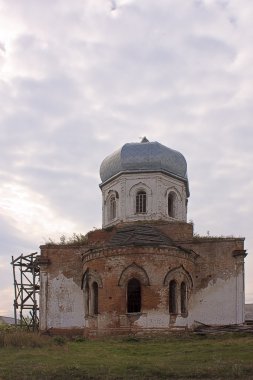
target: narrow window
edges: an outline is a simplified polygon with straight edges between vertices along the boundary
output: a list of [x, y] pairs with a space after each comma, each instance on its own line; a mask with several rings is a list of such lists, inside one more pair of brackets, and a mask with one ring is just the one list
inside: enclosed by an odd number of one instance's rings
[[168, 196], [168, 215], [173, 218], [175, 218], [175, 194], [172, 192], [170, 192]]
[[92, 287], [92, 313], [93, 315], [97, 315], [98, 313], [98, 284], [95, 282], [93, 282]]
[[146, 192], [144, 191], [139, 191], [136, 196], [136, 213], [146, 213]]
[[85, 315], [89, 315], [89, 287], [88, 283], [86, 283], [84, 293], [85, 309]]
[[176, 314], [177, 312], [177, 299], [176, 295], [177, 285], [175, 280], [171, 280], [169, 284], [169, 312], [173, 314]]
[[112, 220], [116, 218], [116, 200], [114, 196], [110, 198], [110, 206], [109, 204], [110, 210], [109, 214], [110, 220]]
[[185, 282], [182, 282], [181, 285], [180, 289], [181, 307], [181, 314], [183, 314], [187, 313], [186, 301], [187, 299], [187, 288]]
[[133, 278], [134, 279], [129, 280], [127, 287], [127, 312], [130, 313], [136, 313], [141, 311], [141, 287], [140, 283], [137, 279]]

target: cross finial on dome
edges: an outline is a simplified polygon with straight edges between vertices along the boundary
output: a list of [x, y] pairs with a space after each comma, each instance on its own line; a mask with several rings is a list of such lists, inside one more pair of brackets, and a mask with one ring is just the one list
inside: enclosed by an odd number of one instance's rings
[[145, 137], [147, 136], [144, 136], [141, 141], [141, 143], [146, 143], [150, 141]]

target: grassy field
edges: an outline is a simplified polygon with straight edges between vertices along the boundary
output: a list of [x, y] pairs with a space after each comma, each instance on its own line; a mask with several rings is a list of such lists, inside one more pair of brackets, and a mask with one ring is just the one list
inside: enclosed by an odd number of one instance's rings
[[162, 338], [151, 339], [123, 338], [119, 339], [67, 341], [62, 337], [50, 338], [19, 332], [4, 333], [0, 331], [0, 380], [29, 379], [109, 379], [201, 379], [253, 379], [253, 335], [232, 334], [204, 337], [193, 335], [169, 336]]

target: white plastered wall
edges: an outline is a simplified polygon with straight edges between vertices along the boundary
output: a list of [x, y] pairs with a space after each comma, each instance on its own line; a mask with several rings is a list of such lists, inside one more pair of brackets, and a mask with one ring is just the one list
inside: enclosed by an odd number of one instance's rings
[[188, 322], [190, 326], [197, 322], [213, 325], [239, 324], [244, 322], [244, 287], [243, 272], [241, 272], [237, 275], [233, 276], [226, 280], [222, 279], [212, 280], [207, 287], [193, 295], [190, 301], [189, 308], [189, 318]]
[[71, 278], [67, 278], [60, 272], [58, 276], [50, 279], [50, 276], [48, 279], [47, 308], [47, 320], [41, 323], [41, 329], [60, 328], [80, 328], [84, 327], [84, 305], [83, 292], [79, 286]]
[[40, 272], [40, 307], [39, 305], [40, 312], [39, 316], [40, 330], [44, 331], [45, 330], [47, 329], [47, 298], [48, 280], [48, 276], [47, 272], [45, 268], [41, 267]]
[[[184, 182], [177, 179], [161, 173], [133, 173], [131, 174], [123, 174], [102, 187], [102, 203], [103, 227], [105, 227], [116, 224], [119, 222], [132, 222], [142, 220], [164, 220], [169, 221], [176, 220], [185, 221], [187, 220], [186, 191]], [[135, 209], [135, 197], [138, 190], [145, 190], [147, 195], [147, 212], [142, 214], [136, 214]], [[107, 200], [111, 192], [117, 192], [119, 196], [117, 203], [117, 209], [116, 218], [113, 220], [109, 220], [108, 215], [108, 204]], [[168, 196], [171, 190], [176, 195], [175, 218], [171, 218], [168, 214]]]

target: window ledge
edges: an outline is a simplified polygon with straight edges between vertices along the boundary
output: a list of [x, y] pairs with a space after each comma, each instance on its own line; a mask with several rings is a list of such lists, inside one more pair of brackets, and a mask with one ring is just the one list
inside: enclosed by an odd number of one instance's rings
[[184, 312], [186, 313], [170, 313], [168, 314], [175, 317], [179, 317], [186, 318], [188, 317], [188, 312]]
[[93, 319], [98, 317], [100, 315], [98, 314], [90, 315], [89, 313], [89, 315], [85, 315], [85, 318], [88, 318]]

